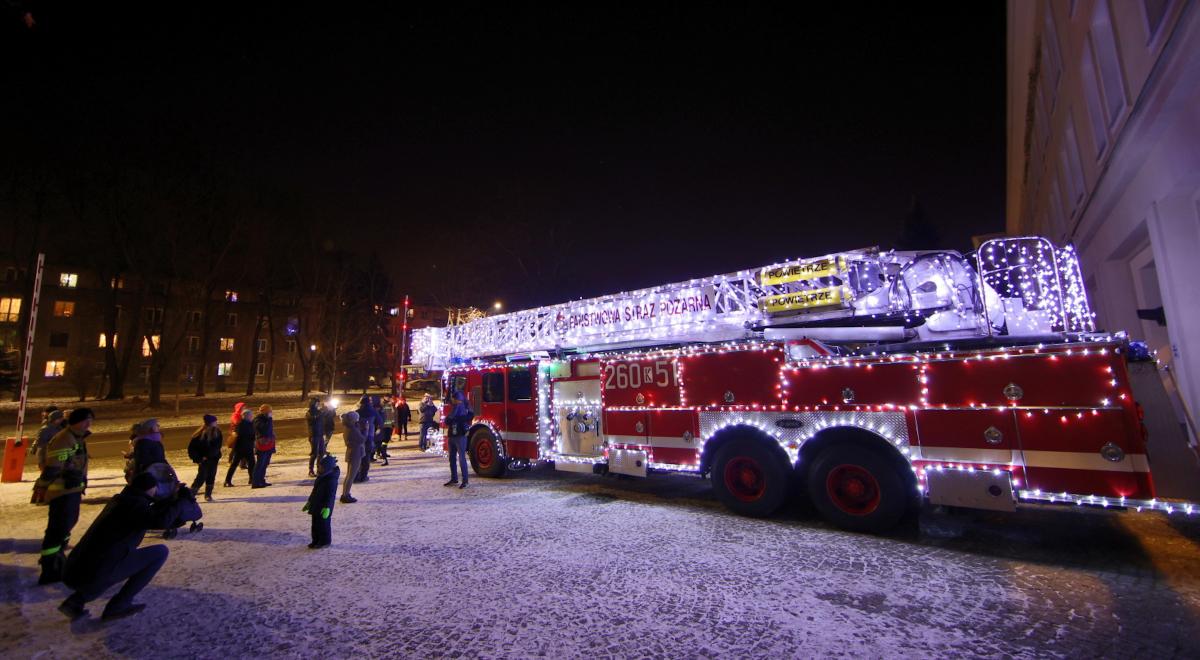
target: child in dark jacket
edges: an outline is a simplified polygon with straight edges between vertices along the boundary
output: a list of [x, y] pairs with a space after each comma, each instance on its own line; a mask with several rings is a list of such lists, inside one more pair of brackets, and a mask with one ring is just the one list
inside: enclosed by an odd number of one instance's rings
[[326, 454], [319, 462], [316, 480], [309, 498], [302, 510], [312, 516], [312, 542], [307, 546], [311, 549], [317, 549], [329, 546], [331, 542], [331, 517], [337, 494], [340, 472], [335, 456]]

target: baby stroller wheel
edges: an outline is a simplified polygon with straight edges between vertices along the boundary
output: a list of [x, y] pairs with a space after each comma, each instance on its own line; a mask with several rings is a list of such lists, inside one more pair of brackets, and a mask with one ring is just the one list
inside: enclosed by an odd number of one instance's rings
[[198, 532], [202, 530], [205, 524], [201, 522], [192, 522], [189, 529], [189, 532], [192, 533]]
[[163, 531], [162, 538], [166, 540], [174, 539], [177, 536], [178, 530], [174, 528], [170, 528]]

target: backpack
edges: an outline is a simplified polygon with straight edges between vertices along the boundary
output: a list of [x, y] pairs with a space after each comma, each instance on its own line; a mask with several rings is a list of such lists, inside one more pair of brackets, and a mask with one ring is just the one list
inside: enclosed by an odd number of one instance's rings
[[206, 439], [202, 433], [192, 436], [187, 449], [189, 459], [194, 463], [201, 463], [206, 456], [208, 448]]

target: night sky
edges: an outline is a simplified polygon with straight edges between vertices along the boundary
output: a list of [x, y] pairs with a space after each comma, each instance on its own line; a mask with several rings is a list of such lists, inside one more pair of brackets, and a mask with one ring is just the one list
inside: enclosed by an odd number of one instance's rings
[[332, 242], [365, 255], [377, 249], [400, 288], [429, 303], [505, 301], [510, 308], [544, 304], [765, 264], [779, 259], [895, 242], [914, 195], [948, 247], [968, 248], [970, 235], [1004, 229], [1004, 3], [992, 2], [787, 4], [747, 7], [652, 3], [639, 7], [507, 6], [370, 9], [327, 2], [314, 9], [239, 3], [181, 16], [150, 5], [91, 3], [93, 15], [29, 2], [40, 22], [32, 32], [17, 25], [12, 8], [4, 16], [7, 89], [15, 91], [5, 124], [28, 128], [5, 139], [54, 142], [47, 150], [73, 151], [78, 141], [117, 145], [123, 157], [170, 169], [215, 162], [293, 212], [298, 226], [327, 227]]

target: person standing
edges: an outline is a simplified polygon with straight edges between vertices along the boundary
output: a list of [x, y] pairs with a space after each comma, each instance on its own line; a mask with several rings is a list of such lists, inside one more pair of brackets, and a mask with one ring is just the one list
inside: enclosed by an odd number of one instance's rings
[[360, 400], [357, 412], [360, 428], [364, 438], [364, 457], [359, 466], [355, 482], [365, 482], [369, 480], [368, 474], [370, 465], [374, 460], [375, 434], [378, 428], [377, 412], [372, 404], [369, 396], [364, 395]]
[[43, 538], [39, 562], [42, 570], [37, 584], [48, 584], [61, 581], [66, 559], [65, 550], [72, 530], [79, 518], [80, 503], [87, 484], [88, 458], [86, 442], [94, 415], [89, 408], [78, 408], [71, 411], [67, 419], [67, 427], [51, 438], [39, 460], [41, 473], [34, 486], [32, 502], [36, 504], [48, 503], [48, 523]]
[[435, 419], [437, 408], [433, 403], [432, 396], [427, 393], [423, 397], [418, 409], [420, 416], [420, 432], [419, 447], [422, 452], [428, 450], [428, 431], [437, 427], [437, 423]]
[[230, 458], [230, 465], [226, 475], [224, 486], [233, 487], [232, 479], [239, 467], [244, 465], [249, 475], [250, 485], [254, 485], [255, 463], [255, 437], [252, 419], [252, 410], [244, 409], [241, 414], [242, 416], [234, 430], [234, 443]]
[[146, 605], [134, 603], [133, 599], [153, 578], [165, 563], [169, 553], [165, 544], [139, 548], [147, 530], [165, 528], [171, 525], [178, 515], [180, 496], [186, 496], [186, 487], [179, 486], [173, 497], [159, 501], [153, 499], [160, 483], [152, 474], [143, 472], [108, 503], [67, 558], [63, 579], [64, 583], [75, 591], [57, 608], [70, 619], [75, 620], [87, 614], [86, 604], [102, 595], [109, 587], [124, 581], [122, 588], [112, 597], [103, 610], [102, 619], [107, 621], [135, 614], [143, 610]]
[[54, 436], [61, 432], [66, 424], [66, 418], [61, 410], [55, 408], [45, 413], [44, 423], [38, 433], [33, 450], [34, 455], [39, 456], [39, 463], [46, 447]]
[[214, 415], [206, 414], [203, 418], [203, 426], [194, 433], [188, 448], [189, 457], [198, 465], [198, 473], [191, 487], [192, 493], [198, 493], [201, 485], [205, 485], [205, 502], [211, 502], [215, 479], [221, 456], [223, 438]]
[[337, 406], [337, 400], [331, 397], [326, 400], [324, 405], [321, 410], [321, 417], [324, 434], [325, 447], [327, 448], [331, 440], [336, 428], [336, 424], [337, 414], [336, 410]]
[[160, 425], [157, 419], [153, 418], [146, 420], [135, 426], [131, 452], [128, 457], [127, 480], [131, 481], [134, 476], [143, 472], [151, 465], [157, 463], [167, 463], [163, 445]]
[[403, 441], [407, 441], [408, 427], [412, 414], [411, 410], [408, 405], [405, 398], [400, 396], [395, 406], [395, 423], [398, 433], [402, 435]]
[[321, 404], [318, 397], [312, 397], [305, 415], [306, 425], [309, 437], [310, 449], [308, 477], [317, 477], [314, 468], [316, 463], [325, 453], [325, 444], [324, 421]]
[[334, 456], [326, 454], [320, 460], [318, 466], [318, 475], [309, 498], [302, 510], [312, 517], [312, 540], [308, 547], [313, 550], [331, 545], [331, 517], [337, 495], [338, 481], [341, 473]]
[[[444, 486], [452, 486], [458, 483], [460, 489], [468, 487], [468, 478], [466, 453], [467, 445], [467, 431], [473, 418], [472, 410], [465, 404], [463, 393], [455, 391], [452, 395], [454, 405], [450, 414], [447, 418], [447, 424], [449, 436], [449, 458], [451, 478]], [[461, 468], [462, 476], [462, 481], [459, 485], [456, 469], [456, 457]]]
[[272, 485], [266, 481], [266, 472], [272, 456], [275, 451], [275, 436], [273, 426], [272, 407], [267, 404], [262, 404], [253, 420], [254, 446], [256, 461], [252, 488], [262, 488]]
[[349, 411], [342, 416], [344, 441], [346, 448], [346, 456], [347, 472], [344, 480], [340, 502], [353, 503], [358, 501], [351, 496], [351, 488], [357, 474], [359, 465], [365, 458], [365, 440], [359, 426], [360, 421], [357, 411]]

